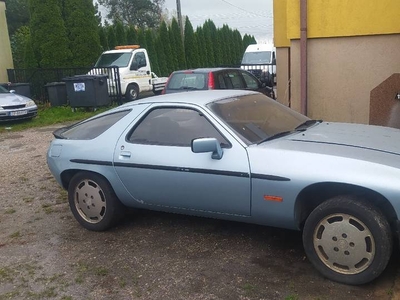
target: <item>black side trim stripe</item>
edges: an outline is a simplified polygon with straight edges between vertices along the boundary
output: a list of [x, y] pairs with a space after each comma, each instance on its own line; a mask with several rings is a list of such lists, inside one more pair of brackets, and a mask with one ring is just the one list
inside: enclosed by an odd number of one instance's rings
[[113, 165], [112, 162], [108, 161], [89, 160], [81, 159], [71, 159], [70, 161], [75, 163], [86, 164], [102, 165], [105, 166], [111, 166]]
[[119, 162], [114, 164], [116, 168], [117, 167], [139, 168], [144, 169], [162, 170], [171, 171], [206, 174], [219, 175], [236, 177], [249, 178], [249, 174], [248, 173], [229, 171], [217, 170], [205, 169], [195, 168], [175, 167], [171, 166], [149, 165], [141, 164], [123, 163], [119, 163]]
[[[217, 170], [194, 168], [177, 167], [154, 165], [139, 164], [125, 163], [115, 163], [114, 166], [117, 167], [138, 168], [143, 169], [161, 170], [192, 173], [207, 174], [227, 176], [246, 178], [250, 177], [248, 173], [229, 171]], [[252, 178], [257, 179], [269, 180], [274, 181], [290, 181], [289, 178], [272, 175], [257, 174], [253, 173], [251, 175]], [[75, 163], [86, 164], [90, 164], [108, 166], [112, 166], [113, 164], [112, 162], [108, 161], [87, 160], [81, 159], [71, 159], [70, 161]]]
[[258, 174], [253, 173], [252, 172], [251, 177], [255, 179], [259, 179], [275, 181], [292, 181], [288, 178], [279, 176], [272, 175]]

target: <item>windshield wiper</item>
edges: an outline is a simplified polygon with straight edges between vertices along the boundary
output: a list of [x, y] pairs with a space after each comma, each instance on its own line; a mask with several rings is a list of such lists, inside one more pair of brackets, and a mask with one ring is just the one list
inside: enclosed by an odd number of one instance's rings
[[297, 131], [303, 131], [307, 129], [309, 127], [317, 123], [320, 123], [324, 121], [322, 120], [308, 120], [299, 125], [294, 129]]
[[294, 133], [294, 131], [283, 131], [285, 132], [281, 132], [273, 135], [264, 139], [263, 139], [259, 142], [256, 144], [258, 145], [267, 141], [268, 141], [278, 138], [288, 135], [292, 133]]

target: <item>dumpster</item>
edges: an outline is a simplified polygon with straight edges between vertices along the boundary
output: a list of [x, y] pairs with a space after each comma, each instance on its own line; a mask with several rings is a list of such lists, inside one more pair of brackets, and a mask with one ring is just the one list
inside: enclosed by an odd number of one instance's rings
[[31, 96], [30, 83], [0, 83], [0, 85], [7, 89], [8, 91], [14, 90], [16, 94], [22, 95], [27, 97], [30, 98], [31, 98]]
[[47, 90], [49, 98], [50, 103], [52, 107], [58, 106], [62, 106], [67, 104], [67, 96], [66, 83], [64, 82], [53, 82], [46, 85], [45, 86]]
[[92, 107], [94, 108], [102, 106], [106, 106], [110, 105], [110, 98], [108, 92], [107, 75], [77, 75], [71, 77], [63, 78], [66, 84], [67, 95], [69, 104], [72, 108], [81, 107]]

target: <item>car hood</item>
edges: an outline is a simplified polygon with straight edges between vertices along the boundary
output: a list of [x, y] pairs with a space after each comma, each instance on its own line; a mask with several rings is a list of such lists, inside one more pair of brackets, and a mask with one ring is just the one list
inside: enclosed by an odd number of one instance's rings
[[26, 104], [26, 102], [32, 100], [24, 96], [12, 93], [4, 93], [0, 94], [0, 106], [6, 106], [17, 105]]
[[324, 122], [310, 128], [304, 132], [294, 135], [288, 137], [289, 140], [310, 143], [326, 144], [365, 149], [400, 155], [400, 130], [392, 128], [379, 126], [357, 124], [339, 123], [332, 123]]

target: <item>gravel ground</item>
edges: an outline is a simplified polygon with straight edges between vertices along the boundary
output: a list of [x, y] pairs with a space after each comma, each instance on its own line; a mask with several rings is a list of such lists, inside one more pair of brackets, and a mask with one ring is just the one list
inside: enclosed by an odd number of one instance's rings
[[0, 299], [205, 299], [283, 299], [287, 300], [304, 299], [400, 299], [400, 285], [397, 279], [399, 271], [399, 256], [395, 255], [384, 275], [371, 284], [355, 287], [338, 284], [322, 278], [314, 269], [304, 255], [301, 240], [301, 233], [278, 229], [245, 224], [139, 210], [131, 212], [118, 227], [103, 233], [90, 232], [79, 226], [68, 209], [66, 192], [59, 187], [51, 175], [46, 164], [46, 151], [52, 137], [51, 133], [56, 127], [48, 127], [17, 132], [0, 133], [0, 183]]

